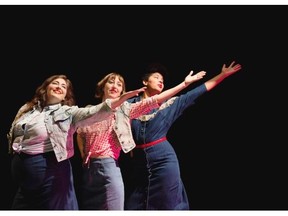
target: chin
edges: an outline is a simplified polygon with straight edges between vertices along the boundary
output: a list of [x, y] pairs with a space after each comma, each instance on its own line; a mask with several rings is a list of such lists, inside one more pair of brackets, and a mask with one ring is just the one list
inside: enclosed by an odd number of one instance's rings
[[109, 97], [110, 99], [114, 99], [120, 97], [120, 95], [110, 95]]
[[164, 89], [158, 89], [154, 92], [156, 92], [156, 94], [160, 94], [163, 90]]

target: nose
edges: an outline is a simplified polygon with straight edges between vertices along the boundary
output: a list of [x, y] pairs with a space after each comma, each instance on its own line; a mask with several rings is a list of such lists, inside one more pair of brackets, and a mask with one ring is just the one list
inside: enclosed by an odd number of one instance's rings
[[59, 91], [63, 92], [61, 91], [63, 91], [63, 88], [60, 84], [56, 86], [56, 90]]

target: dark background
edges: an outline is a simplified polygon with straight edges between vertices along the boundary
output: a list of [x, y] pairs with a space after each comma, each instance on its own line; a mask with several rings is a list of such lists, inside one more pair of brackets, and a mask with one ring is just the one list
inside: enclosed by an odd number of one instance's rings
[[[287, 24], [288, 8], [284, 5], [85, 5], [63, 6], [41, 5], [1, 5], [0, 9], [1, 31], [0, 63], [2, 112], [0, 149], [1, 157], [1, 198], [0, 209], [9, 209], [15, 190], [15, 186], [10, 175], [10, 158], [7, 153], [6, 134], [18, 109], [33, 96], [36, 89], [51, 74], [66, 74], [72, 81], [78, 105], [83, 107], [87, 104], [95, 103], [94, 94], [96, 84], [103, 76], [112, 71], [118, 71], [125, 76], [127, 90], [142, 87], [140, 75], [150, 62], [162, 62], [169, 70], [169, 78], [166, 82], [166, 88], [180, 83], [192, 68], [195, 72], [203, 70], [208, 72], [205, 78], [187, 89], [187, 91], [219, 73], [223, 64], [228, 64], [234, 60], [242, 65], [242, 70], [227, 79], [213, 90], [200, 97], [194, 106], [186, 110], [169, 131], [168, 137], [178, 155], [184, 183], [186, 187], [192, 210], [288, 210], [287, 189], [287, 124], [286, 104], [287, 50]], [[76, 189], [80, 174], [80, 159], [76, 148], [76, 153], [72, 160], [74, 169]]]

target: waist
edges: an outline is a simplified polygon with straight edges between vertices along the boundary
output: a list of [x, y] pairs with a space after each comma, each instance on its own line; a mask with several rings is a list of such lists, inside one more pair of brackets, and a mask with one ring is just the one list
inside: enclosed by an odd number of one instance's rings
[[93, 155], [93, 154], [89, 157], [91, 158], [96, 159], [100, 158], [98, 159], [108, 158], [112, 158], [109, 156], [105, 156]]
[[163, 137], [159, 139], [148, 143], [142, 144], [137, 144], [135, 148], [144, 148], [156, 145], [157, 144], [166, 140], [168, 139], [165, 137]]
[[16, 152], [17, 155], [19, 155], [19, 157], [24, 159], [25, 158], [29, 158], [41, 156], [45, 158], [46, 157], [55, 157], [55, 155], [54, 151], [49, 151], [51, 152], [47, 152], [35, 154], [30, 154], [22, 152]]

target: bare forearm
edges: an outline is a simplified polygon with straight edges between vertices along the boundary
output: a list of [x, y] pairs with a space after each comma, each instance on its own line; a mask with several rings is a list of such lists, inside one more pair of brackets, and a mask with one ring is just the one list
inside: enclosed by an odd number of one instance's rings
[[158, 102], [158, 103], [162, 103], [164, 101], [172, 97], [188, 86], [190, 85], [188, 84], [186, 84], [184, 80], [183, 82], [182, 82], [176, 86], [167, 90], [166, 90], [158, 95], [157, 94], [156, 98]]
[[158, 95], [157, 98], [158, 102], [161, 103], [166, 100], [172, 97], [178, 93], [182, 90], [190, 85], [190, 84], [203, 78], [203, 75], [204, 77], [206, 73], [205, 71], [201, 71], [196, 74], [197, 75], [192, 75], [193, 73], [193, 71], [190, 71], [188, 75], [185, 78], [185, 80], [176, 86], [165, 91]]
[[128, 99], [132, 97], [137, 95], [142, 92], [147, 88], [145, 87], [144, 87], [134, 90], [126, 92], [119, 97], [111, 100], [111, 108], [114, 109], [121, 105], [123, 103]]
[[114, 109], [121, 105], [122, 103], [128, 99], [129, 98], [125, 98], [127, 97], [121, 95], [120, 97], [116, 98], [111, 100], [111, 108]]
[[210, 91], [211, 90], [220, 83], [226, 78], [223, 74], [221, 74], [221, 73], [217, 75], [204, 83], [207, 89], [207, 91]]
[[212, 89], [224, 80], [224, 79], [242, 69], [240, 64], [235, 64], [235, 61], [233, 61], [228, 67], [224, 64], [220, 73], [211, 79], [206, 82], [205, 81], [205, 85], [208, 91], [210, 91]]

